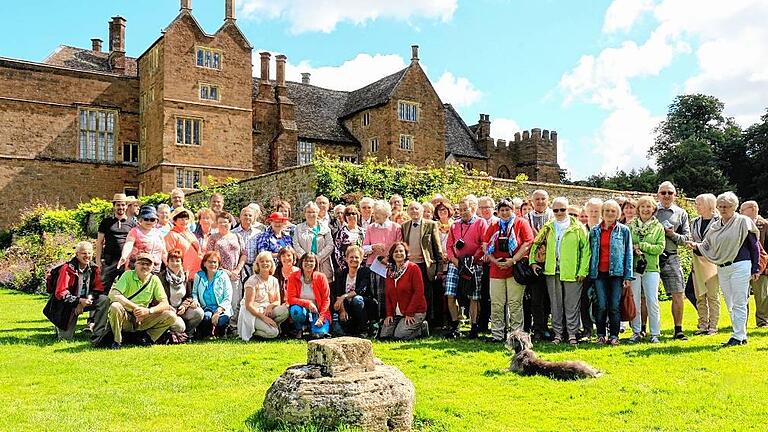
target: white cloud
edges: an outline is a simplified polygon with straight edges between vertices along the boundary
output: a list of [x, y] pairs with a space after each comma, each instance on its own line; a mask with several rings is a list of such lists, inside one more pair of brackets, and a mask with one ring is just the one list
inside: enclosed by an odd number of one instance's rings
[[653, 9], [653, 0], [615, 0], [609, 7], [606, 12], [603, 27], [603, 31], [607, 33], [619, 31], [628, 31], [643, 13]]
[[507, 141], [511, 141], [514, 140], [514, 134], [521, 131], [519, 124], [514, 120], [506, 118], [491, 118], [491, 128], [490, 135], [496, 139], [503, 139]]
[[726, 114], [735, 116], [743, 127], [758, 119], [768, 105], [763, 97], [768, 84], [768, 48], [768, 2], [761, 0], [735, 0], [727, 2], [716, 0], [663, 0], [654, 5], [648, 0], [615, 0], [606, 11], [603, 32], [629, 31], [644, 13], [651, 11], [658, 24], [643, 43], [627, 39], [617, 46], [604, 49], [597, 55], [584, 55], [573, 69], [562, 75], [559, 85], [566, 105], [579, 101], [595, 105], [608, 112], [594, 137], [593, 146], [603, 172], [642, 167], [648, 164], [645, 153], [653, 141], [653, 127], [663, 118], [654, 115], [639, 103], [632, 91], [631, 80], [640, 77], [661, 75], [680, 54], [695, 53], [700, 69], [685, 81], [683, 91], [707, 93], [716, 96], [726, 104]]
[[290, 22], [292, 33], [299, 33], [312, 31], [331, 32], [339, 22], [350, 22], [358, 26], [380, 18], [387, 18], [407, 22], [415, 18], [437, 19], [446, 22], [451, 20], [458, 5], [458, 0], [343, 0], [242, 0], [239, 7], [239, 15], [244, 18], [284, 19]]
[[461, 108], [470, 106], [476, 103], [482, 97], [482, 93], [465, 77], [456, 77], [450, 72], [446, 71], [441, 76], [433, 85], [441, 100], [446, 103], [451, 103], [454, 107]]

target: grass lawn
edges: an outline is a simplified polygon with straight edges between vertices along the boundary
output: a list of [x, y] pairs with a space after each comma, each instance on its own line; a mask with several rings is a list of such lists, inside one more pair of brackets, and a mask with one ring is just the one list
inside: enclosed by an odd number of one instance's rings
[[[615, 348], [586, 345], [575, 348], [542, 344], [535, 346], [540, 355], [551, 360], [582, 359], [607, 373], [600, 379], [576, 382], [560, 382], [538, 377], [522, 377], [506, 372], [510, 358], [503, 347], [482, 342], [448, 341], [437, 338], [408, 343], [374, 343], [375, 355], [387, 363], [398, 367], [416, 384], [416, 429], [424, 431], [465, 431], [625, 431], [670, 430], [721, 431], [766, 430], [766, 402], [768, 398], [768, 330], [754, 328], [754, 316], [749, 321], [749, 345], [718, 351], [719, 343], [728, 339], [729, 329], [722, 327], [719, 335], [693, 337], [687, 342], [670, 341], [670, 302], [662, 304], [663, 343], [659, 345], [625, 344]], [[266, 389], [287, 366], [306, 361], [305, 342], [293, 341], [243, 343], [238, 340], [216, 341], [179, 346], [160, 346], [117, 350], [93, 350], [81, 335], [71, 342], [56, 342], [52, 327], [41, 313], [45, 298], [0, 289], [0, 431], [50, 430], [55, 431], [250, 431], [261, 430], [258, 415]], [[694, 329], [695, 311], [686, 303], [686, 329]], [[723, 306], [722, 326], [730, 324]]]

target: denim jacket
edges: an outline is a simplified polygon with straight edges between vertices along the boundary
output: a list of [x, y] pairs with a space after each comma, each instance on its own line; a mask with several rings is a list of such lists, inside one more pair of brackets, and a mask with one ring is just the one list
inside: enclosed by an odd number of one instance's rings
[[[621, 277], [625, 280], [634, 280], [633, 271], [633, 244], [630, 229], [625, 225], [617, 222], [612, 232], [610, 240], [609, 273], [610, 276]], [[591, 279], [597, 279], [600, 253], [600, 240], [602, 228], [602, 224], [599, 224], [591, 229], [590, 234], [591, 255], [589, 275]]]

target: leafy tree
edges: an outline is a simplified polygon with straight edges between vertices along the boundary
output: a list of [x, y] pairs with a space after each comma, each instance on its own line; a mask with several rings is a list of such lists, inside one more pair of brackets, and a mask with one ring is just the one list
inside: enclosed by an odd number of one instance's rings
[[748, 164], [742, 166], [742, 171], [744, 175], [744, 179], [742, 185], [740, 185], [740, 191], [745, 199], [752, 199], [756, 200], [762, 210], [768, 210], [768, 190], [765, 186], [768, 181], [768, 109], [765, 114], [761, 117], [761, 122], [755, 124], [751, 126], [744, 131], [743, 138], [746, 156], [749, 160]]
[[655, 192], [659, 183], [659, 178], [657, 172], [649, 166], [641, 169], [633, 169], [629, 171], [620, 170], [612, 175], [607, 175], [602, 173], [591, 176], [584, 180], [569, 182], [576, 185], [618, 190], [648, 192]]
[[649, 156], [656, 158], [660, 179], [671, 181], [691, 195], [707, 192], [718, 193], [733, 187], [726, 175], [731, 174], [736, 178], [740, 176], [739, 170], [743, 163], [743, 145], [740, 128], [733, 120], [723, 115], [724, 104], [715, 97], [701, 94], [677, 96], [670, 106], [666, 119], [656, 128], [656, 141], [649, 151]]

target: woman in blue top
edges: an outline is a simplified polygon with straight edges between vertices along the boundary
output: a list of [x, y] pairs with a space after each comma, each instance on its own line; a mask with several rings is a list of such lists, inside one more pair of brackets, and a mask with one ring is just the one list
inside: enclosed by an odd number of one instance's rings
[[[620, 316], [620, 304], [623, 287], [629, 287], [633, 278], [633, 246], [631, 233], [628, 227], [617, 221], [622, 211], [615, 200], [608, 200], [602, 204], [602, 222], [591, 229], [590, 234], [591, 257], [590, 262], [590, 278], [595, 281], [595, 289], [597, 296], [596, 319], [598, 340], [599, 344], [609, 343], [614, 346], [619, 344]], [[606, 340], [606, 317], [610, 323], [610, 337]]]
[[196, 299], [203, 309], [204, 315], [202, 322], [197, 326], [197, 334], [204, 336], [223, 336], [229, 324], [232, 313], [231, 299], [232, 295], [232, 286], [229, 278], [224, 270], [218, 269], [222, 259], [217, 251], [209, 251], [202, 257], [201, 269], [194, 277], [192, 296]]

